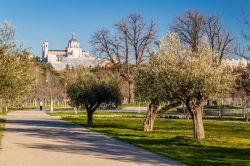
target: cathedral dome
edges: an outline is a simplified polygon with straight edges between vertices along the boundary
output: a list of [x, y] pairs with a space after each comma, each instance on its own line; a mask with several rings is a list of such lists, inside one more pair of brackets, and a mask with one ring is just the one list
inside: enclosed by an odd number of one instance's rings
[[78, 43], [78, 42], [74, 33], [73, 32], [72, 37], [69, 42], [70, 43]]
[[73, 32], [72, 37], [69, 41], [68, 46], [70, 48], [79, 48], [80, 46], [80, 45], [77, 39], [76, 38], [74, 33]]
[[70, 39], [69, 43], [70, 42], [79, 42], [75, 39]]

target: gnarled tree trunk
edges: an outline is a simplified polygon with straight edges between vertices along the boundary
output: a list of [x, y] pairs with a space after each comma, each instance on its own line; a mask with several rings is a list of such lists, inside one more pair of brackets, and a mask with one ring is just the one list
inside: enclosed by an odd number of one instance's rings
[[92, 127], [93, 125], [93, 114], [92, 110], [87, 110], [87, 126]]
[[93, 114], [99, 107], [101, 103], [97, 103], [93, 104], [89, 104], [91, 105], [85, 104], [85, 107], [87, 111], [87, 126], [92, 127], [93, 125]]
[[144, 121], [144, 127], [143, 125], [144, 131], [152, 131], [153, 129], [155, 120], [157, 117], [158, 116], [162, 114], [168, 110], [174, 107], [176, 107], [182, 103], [178, 101], [173, 101], [175, 102], [172, 102], [159, 109], [160, 104], [157, 102], [151, 102], [149, 105], [146, 117]]
[[155, 120], [158, 114], [157, 112], [159, 105], [159, 104], [150, 103], [148, 109], [146, 117], [144, 121], [144, 126], [143, 124], [144, 131], [152, 131], [153, 129]]
[[193, 121], [194, 133], [194, 138], [198, 140], [200, 139], [204, 139], [205, 137], [205, 135], [203, 123], [201, 109], [201, 107], [195, 107], [194, 109], [190, 110], [190, 112], [192, 116]]

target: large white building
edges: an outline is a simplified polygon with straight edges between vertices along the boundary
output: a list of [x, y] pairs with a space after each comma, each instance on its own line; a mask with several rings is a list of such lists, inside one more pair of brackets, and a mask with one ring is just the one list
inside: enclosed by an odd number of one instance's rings
[[65, 50], [49, 50], [49, 46], [48, 41], [44, 41], [42, 45], [42, 60], [45, 62], [51, 63], [53, 67], [57, 70], [63, 70], [66, 66], [67, 65], [72, 66], [81, 65], [85, 67], [93, 67], [97, 65], [98, 63], [98, 58], [90, 55], [89, 52], [82, 50], [81, 46], [80, 48], [80, 44], [77, 40], [74, 33], [73, 35], [72, 33], [72, 38], [69, 40], [68, 45]]
[[242, 58], [238, 59], [226, 59], [221, 62], [231, 67], [232, 68], [243, 67], [247, 67], [247, 66], [249, 63], [250, 62], [245, 59]]

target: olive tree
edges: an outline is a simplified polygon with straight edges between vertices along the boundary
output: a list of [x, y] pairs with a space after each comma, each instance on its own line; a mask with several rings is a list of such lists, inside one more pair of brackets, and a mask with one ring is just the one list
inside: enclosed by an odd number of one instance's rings
[[102, 103], [112, 103], [119, 104], [121, 99], [121, 95], [118, 81], [116, 81], [116, 79], [111, 76], [107, 78], [97, 78], [94, 74], [87, 72], [84, 76], [80, 77], [77, 78], [76, 81], [69, 85], [68, 84], [67, 91], [68, 96], [71, 100], [72, 104], [73, 105], [77, 107], [85, 107], [87, 112], [87, 125], [92, 127], [93, 123], [93, 114], [99, 107]]
[[[227, 69], [225, 65], [216, 66], [215, 68], [213, 61], [214, 57], [218, 55], [213, 52], [209, 46], [205, 43], [199, 46], [198, 50], [199, 51], [195, 53], [190, 49], [182, 45], [180, 40], [175, 33], [169, 33], [160, 43], [160, 48], [152, 57], [149, 62], [150, 70], [155, 73], [153, 79], [162, 84], [161, 87], [165, 91], [172, 95], [171, 98], [177, 99], [183, 102], [186, 106], [188, 110], [192, 117], [194, 130], [194, 139], [201, 139], [205, 138], [204, 128], [203, 125], [201, 108], [205, 101], [209, 99], [219, 98], [221, 94], [228, 89], [229, 86], [231, 85], [232, 79], [231, 71]], [[152, 93], [152, 95], [157, 95], [157, 93]], [[161, 94], [158, 95], [161, 97]]]
[[155, 67], [153, 63], [148, 63], [146, 64], [145, 64], [135, 72], [134, 78], [136, 89], [136, 97], [141, 101], [147, 102], [149, 103], [147, 111], [147, 114], [143, 125], [144, 131], [152, 131], [154, 126], [155, 119], [160, 115], [164, 113], [168, 110], [181, 104], [180, 101], [175, 98], [174, 94], [173, 94], [169, 91], [166, 89], [164, 89], [164, 82], [162, 82], [159, 78], [159, 72], [155, 70], [153, 70]]
[[[146, 63], [141, 66], [141, 67], [137, 69], [134, 75], [134, 79], [136, 88], [136, 95], [137, 99], [141, 101], [147, 102], [149, 103], [148, 105], [147, 114], [143, 124], [143, 127], [144, 131], [152, 131], [154, 126], [155, 119], [160, 115], [164, 113], [168, 110], [177, 106], [181, 104], [180, 100], [176, 98], [176, 97], [172, 92], [167, 89], [164, 88], [164, 82], [162, 82], [159, 78], [159, 71], [154, 69], [156, 68], [155, 63], [154, 64], [151, 58], [149, 62], [150, 63]], [[158, 42], [157, 44], [160, 49], [163, 45], [163, 42]], [[155, 52], [151, 52], [151, 56], [153, 57], [157, 53]]]

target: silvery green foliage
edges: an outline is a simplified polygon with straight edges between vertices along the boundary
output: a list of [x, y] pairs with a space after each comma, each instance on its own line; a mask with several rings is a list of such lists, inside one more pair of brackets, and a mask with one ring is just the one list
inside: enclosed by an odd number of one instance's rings
[[1, 54], [6, 53], [12, 50], [13, 48], [14, 50], [15, 44], [15, 29], [13, 25], [9, 21], [5, 21], [0, 27], [0, 52]]
[[67, 93], [70, 99], [71, 99], [72, 105], [77, 107], [81, 106], [90, 107], [92, 110], [92, 107], [96, 107], [98, 108], [101, 103], [113, 103], [117, 104], [120, 102], [121, 98], [121, 93], [119, 87], [119, 82], [112, 76], [111, 76], [107, 78], [97, 78], [97, 76], [92, 73], [88, 72], [86, 72], [77, 78], [76, 81], [71, 84], [67, 87]]
[[227, 91], [231, 84], [233, 77], [230, 70], [224, 65], [216, 66], [213, 60], [219, 56], [213, 52], [205, 42], [200, 46], [198, 53], [193, 53], [191, 49], [182, 44], [180, 40], [175, 33], [170, 33], [159, 42], [159, 50], [153, 54], [149, 62], [149, 63], [144, 66], [136, 73], [135, 77], [138, 97], [147, 100], [151, 99], [164, 100], [176, 98], [185, 102], [187, 98], [191, 99], [198, 104], [208, 99], [217, 99]]
[[29, 59], [30, 53], [26, 50], [21, 48], [17, 48], [15, 44], [15, 28], [9, 22], [5, 22], [4, 24], [0, 26], [0, 100], [7, 103], [12, 103], [16, 100], [22, 99], [27, 93], [30, 89], [33, 82], [33, 77], [30, 73], [29, 68], [31, 64], [30, 57]]

